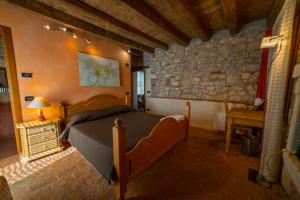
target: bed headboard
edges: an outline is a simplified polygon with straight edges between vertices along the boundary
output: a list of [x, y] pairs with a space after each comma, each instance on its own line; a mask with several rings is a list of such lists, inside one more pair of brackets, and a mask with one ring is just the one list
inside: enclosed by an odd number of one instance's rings
[[97, 95], [90, 98], [85, 101], [82, 101], [70, 106], [64, 106], [60, 104], [59, 106], [60, 114], [62, 119], [66, 119], [69, 116], [75, 115], [75, 114], [87, 111], [104, 109], [111, 108], [115, 106], [125, 105], [129, 105], [128, 98], [127, 96], [124, 98], [117, 97], [112, 95], [106, 95], [100, 94], [102, 95]]

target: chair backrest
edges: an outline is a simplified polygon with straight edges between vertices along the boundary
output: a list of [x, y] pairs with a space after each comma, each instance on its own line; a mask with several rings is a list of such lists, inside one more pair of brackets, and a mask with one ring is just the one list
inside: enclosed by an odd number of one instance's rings
[[228, 101], [227, 97], [225, 101], [224, 101], [225, 115], [225, 134], [227, 131], [227, 117], [229, 110], [228, 105]]
[[229, 111], [228, 101], [227, 98], [224, 102], [225, 113], [227, 117], [227, 114]]

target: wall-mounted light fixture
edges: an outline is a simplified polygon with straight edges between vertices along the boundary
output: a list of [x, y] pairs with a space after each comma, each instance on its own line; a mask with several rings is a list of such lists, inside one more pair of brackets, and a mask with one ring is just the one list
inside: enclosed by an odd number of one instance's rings
[[77, 36], [74, 32], [73, 34], [73, 38], [76, 39], [77, 39]]
[[92, 42], [87, 38], [85, 38], [86, 43], [89, 44]]
[[67, 32], [67, 28], [65, 27], [57, 27], [64, 32]]
[[277, 47], [283, 36], [284, 35], [280, 35], [278, 36], [272, 36], [264, 37], [262, 40], [260, 48], [262, 49], [267, 48], [273, 48]]
[[[73, 29], [68, 28], [64, 26], [56, 25], [44, 25], [43, 28], [47, 30], [60, 31], [61, 31], [74, 38], [75, 39], [79, 38], [78, 37], [78, 36]], [[87, 45], [90, 44], [91, 44], [91, 42], [88, 38], [84, 38], [83, 36], [83, 38]]]
[[42, 27], [48, 30], [50, 30], [51, 27], [49, 25], [45, 25]]

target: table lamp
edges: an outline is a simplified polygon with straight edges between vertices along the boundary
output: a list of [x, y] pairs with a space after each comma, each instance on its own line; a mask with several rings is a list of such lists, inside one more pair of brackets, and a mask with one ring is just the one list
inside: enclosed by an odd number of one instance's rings
[[29, 104], [28, 103], [27, 108], [36, 108], [38, 109], [38, 113], [39, 119], [40, 121], [44, 121], [45, 119], [45, 117], [44, 117], [42, 108], [49, 107], [49, 105], [43, 97], [35, 97], [33, 101]]

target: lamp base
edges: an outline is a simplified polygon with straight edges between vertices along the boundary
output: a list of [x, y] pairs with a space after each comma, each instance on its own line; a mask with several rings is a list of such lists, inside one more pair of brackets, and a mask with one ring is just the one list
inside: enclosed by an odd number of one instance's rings
[[47, 119], [43, 116], [45, 115], [40, 115], [39, 117], [39, 121], [45, 121]]
[[43, 113], [43, 110], [41, 109], [39, 109], [39, 114], [38, 112], [39, 117], [39, 121], [45, 121], [46, 119]]

